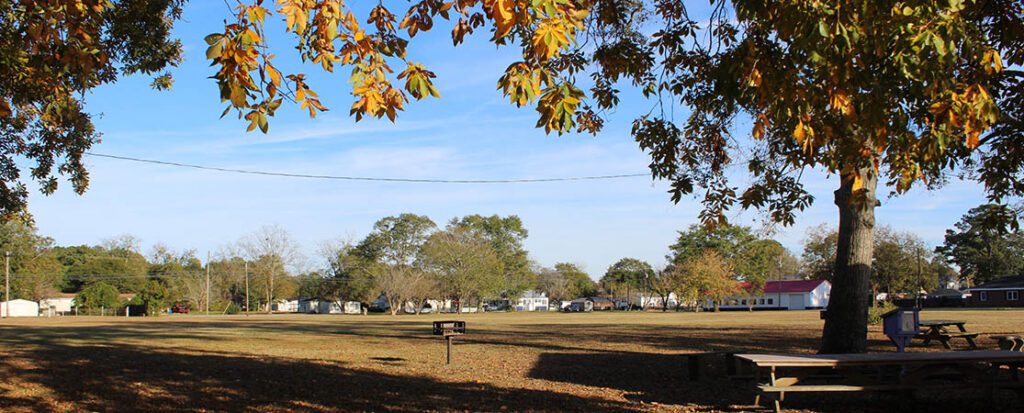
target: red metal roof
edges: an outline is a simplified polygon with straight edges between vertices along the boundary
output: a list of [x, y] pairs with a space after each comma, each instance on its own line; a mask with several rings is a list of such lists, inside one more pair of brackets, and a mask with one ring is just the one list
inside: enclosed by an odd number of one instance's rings
[[[768, 281], [765, 286], [764, 293], [796, 293], [811, 292], [821, 284], [829, 282], [825, 280], [785, 280], [783, 281]], [[749, 283], [741, 283], [741, 287], [745, 289], [749, 289]]]

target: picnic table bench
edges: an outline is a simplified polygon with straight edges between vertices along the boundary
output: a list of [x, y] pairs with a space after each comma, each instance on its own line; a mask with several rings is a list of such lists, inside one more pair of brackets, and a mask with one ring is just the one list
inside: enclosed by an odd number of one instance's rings
[[990, 337], [998, 341], [1000, 349], [1012, 351], [1024, 352], [1024, 336], [1018, 335], [994, 335]]
[[[1019, 396], [1024, 400], [1024, 387], [1019, 370], [1024, 368], [1024, 353], [998, 350], [947, 352], [846, 354], [828, 355], [744, 354], [735, 355], [736, 360], [751, 365], [756, 374], [755, 382], [757, 395], [754, 404], [761, 405], [762, 396], [774, 399], [774, 410], [779, 412], [786, 393], [791, 392], [907, 391], [930, 389], [949, 389], [969, 387], [983, 387], [992, 392], [995, 388], [1008, 388], [1017, 390]], [[1003, 374], [1003, 366], [1007, 366], [1010, 374]]]
[[[916, 338], [923, 339], [924, 345], [928, 345], [933, 339], [941, 342], [944, 348], [951, 349], [950, 341], [955, 338], [962, 338], [966, 340], [971, 350], [977, 349], [977, 345], [974, 339], [978, 337], [979, 333], [968, 332], [965, 327], [966, 322], [958, 320], [921, 320], [919, 324], [922, 328], [927, 328], [927, 330], [917, 335]], [[955, 327], [959, 331], [950, 331], [949, 327]]]

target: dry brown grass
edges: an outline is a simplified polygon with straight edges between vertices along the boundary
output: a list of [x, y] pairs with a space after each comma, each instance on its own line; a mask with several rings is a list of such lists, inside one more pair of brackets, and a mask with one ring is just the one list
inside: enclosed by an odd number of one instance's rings
[[[720, 377], [698, 382], [687, 381], [684, 353], [712, 351], [806, 353], [815, 351], [822, 324], [816, 311], [795, 312], [523, 314], [476, 314], [457, 317], [468, 322], [469, 334], [457, 339], [455, 365], [445, 367], [443, 340], [430, 334], [430, 323], [440, 316], [313, 316], [309, 315], [209, 316], [171, 316], [143, 319], [72, 317], [3, 320], [0, 325], [0, 411], [453, 411], [751, 411], [752, 394], [744, 385]], [[952, 395], [926, 395], [914, 402], [886, 395], [821, 395], [787, 398], [787, 406], [810, 411], [877, 411], [896, 403], [905, 410], [970, 410], [985, 398], [969, 392]], [[928, 311], [923, 318], [967, 320], [969, 330], [990, 333], [1024, 332], [1024, 311]], [[876, 326], [870, 336], [873, 351], [893, 351]], [[1021, 408], [1010, 394], [996, 400], [995, 410]], [[940, 351], [938, 346], [914, 347], [911, 351]], [[994, 343], [982, 336], [981, 345], [994, 348]]]

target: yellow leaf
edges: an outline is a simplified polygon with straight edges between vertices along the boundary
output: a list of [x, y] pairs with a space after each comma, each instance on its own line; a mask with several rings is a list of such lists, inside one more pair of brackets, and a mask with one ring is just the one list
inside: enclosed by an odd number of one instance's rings
[[761, 85], [762, 77], [760, 72], [757, 68], [753, 68], [748, 77], [748, 86], [757, 88]]
[[494, 39], [502, 38], [510, 32], [514, 24], [513, 0], [493, 0], [490, 4], [490, 16], [494, 23], [495, 29]]
[[799, 122], [795, 129], [793, 133], [793, 137], [797, 140], [798, 143], [803, 144], [805, 137], [805, 133], [803, 121], [799, 121]]
[[752, 135], [755, 139], [759, 140], [763, 139], [765, 132], [767, 122], [768, 122], [766, 117], [764, 114], [760, 114], [756, 119], [752, 133]]
[[967, 133], [966, 146], [970, 149], [974, 149], [978, 147], [980, 143], [980, 131], [976, 130], [968, 130]]
[[831, 94], [830, 99], [830, 105], [833, 109], [838, 111], [845, 115], [851, 115], [853, 112], [853, 107], [849, 97], [844, 91], [840, 90], [836, 90]]

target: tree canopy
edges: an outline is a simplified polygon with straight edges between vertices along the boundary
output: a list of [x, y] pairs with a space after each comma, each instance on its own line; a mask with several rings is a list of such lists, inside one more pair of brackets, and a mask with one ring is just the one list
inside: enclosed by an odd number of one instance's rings
[[943, 255], [948, 261], [960, 268], [960, 279], [974, 284], [983, 283], [1000, 277], [1024, 274], [1024, 235], [1019, 231], [1017, 213], [1004, 205], [986, 204], [971, 209], [950, 229], [946, 231], [944, 244], [936, 248], [936, 252]]
[[[171, 78], [163, 69], [177, 65], [182, 59], [182, 44], [170, 35], [174, 24], [180, 17], [184, 0], [77, 0], [71, 1], [40, 0], [36, 1], [7, 1], [0, 4], [0, 138], [0, 214], [9, 217], [24, 209], [28, 192], [22, 177], [22, 168], [30, 168], [30, 176], [46, 195], [58, 189], [59, 177], [67, 178], [76, 192], [81, 193], [87, 189], [90, 177], [81, 157], [99, 140], [100, 132], [95, 129], [84, 99], [96, 87], [117, 81], [120, 77], [134, 74], [153, 75], [153, 88], [166, 89], [172, 84]], [[31, 163], [17, 162], [27, 158]]]

